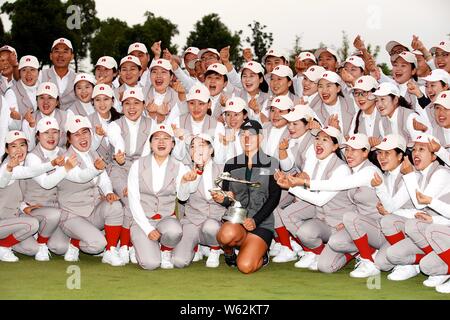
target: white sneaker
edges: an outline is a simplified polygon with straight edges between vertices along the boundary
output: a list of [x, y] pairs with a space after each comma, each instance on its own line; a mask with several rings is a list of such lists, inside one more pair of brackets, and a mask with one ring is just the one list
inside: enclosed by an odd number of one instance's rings
[[64, 260], [68, 262], [75, 262], [79, 261], [79, 249], [71, 244], [69, 244], [69, 247], [67, 251], [64, 256]]
[[436, 291], [440, 293], [450, 293], [450, 281], [448, 281], [444, 283], [436, 286]]
[[380, 270], [376, 267], [375, 263], [369, 260], [361, 258], [359, 262], [355, 265], [355, 269], [351, 272], [350, 273], [350, 277], [357, 278], [365, 278], [373, 276], [380, 274]]
[[403, 281], [411, 278], [416, 276], [420, 273], [420, 269], [418, 265], [396, 265], [393, 270], [387, 277], [388, 280], [395, 281]]
[[134, 246], [133, 246], [129, 248], [129, 252], [130, 262], [133, 264], [137, 264], [138, 262], [136, 256], [136, 252]]
[[206, 262], [206, 267], [211, 268], [216, 268], [219, 266], [220, 250], [215, 250], [211, 249], [209, 255], [209, 256]]
[[0, 261], [7, 262], [16, 262], [20, 259], [16, 256], [15, 256], [11, 248], [1, 247], [0, 248]]
[[308, 268], [309, 270], [314, 271], [318, 271], [318, 255], [316, 260], [315, 258], [315, 260]]
[[293, 250], [297, 255], [298, 257], [302, 257], [305, 253], [303, 249], [295, 240], [291, 238], [290, 241], [291, 246]]
[[125, 245], [121, 247], [120, 248], [118, 252], [120, 258], [125, 265], [129, 263], [130, 261], [129, 249], [128, 246]]
[[318, 257], [319, 256], [312, 252], [306, 252], [304, 256], [300, 258], [301, 259], [297, 262], [296, 262], [294, 266], [297, 268], [308, 268], [312, 266], [313, 264], [317, 262]]
[[104, 253], [102, 260], [102, 263], [110, 264], [111, 266], [115, 266], [115, 267], [119, 266], [123, 266], [125, 265], [118, 252], [116, 248], [115, 247], [111, 247], [110, 250], [105, 250]]
[[200, 249], [200, 247], [195, 253], [193, 258], [193, 262], [197, 262], [203, 260], [203, 255]]
[[199, 251], [201, 251], [202, 255], [206, 257], [210, 257], [209, 256], [211, 250], [210, 247], [201, 245], [199, 245]]
[[273, 239], [273, 242], [270, 248], [269, 255], [272, 256], [277, 256], [280, 252], [282, 247], [280, 243], [276, 242]]
[[40, 261], [49, 261], [50, 259], [50, 255], [49, 250], [46, 244], [39, 244], [39, 249], [36, 255], [35, 256], [35, 260]]
[[297, 259], [297, 254], [292, 250], [285, 246], [282, 246], [279, 254], [274, 257], [273, 257], [272, 261], [276, 263], [281, 263], [293, 261]]
[[172, 252], [170, 251], [161, 251], [161, 265], [160, 265], [162, 269], [173, 269], [174, 267], [174, 266], [172, 262]]
[[435, 287], [439, 285], [444, 284], [449, 278], [450, 280], [450, 275], [442, 275], [438, 276], [429, 276], [428, 279], [423, 282], [424, 286], [429, 287]]

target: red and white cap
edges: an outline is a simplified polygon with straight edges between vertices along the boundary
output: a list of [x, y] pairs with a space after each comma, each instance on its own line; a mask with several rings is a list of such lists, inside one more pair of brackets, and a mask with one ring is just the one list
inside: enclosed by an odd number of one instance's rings
[[160, 67], [168, 71], [172, 71], [172, 66], [169, 60], [163, 59], [158, 59], [156, 60], [154, 59], [151, 64], [150, 66], [150, 70], [154, 68], [155, 67]]
[[112, 88], [109, 85], [105, 84], [100, 84], [95, 86], [93, 92], [92, 97], [93, 99], [98, 96], [100, 95], [104, 95], [109, 97], [112, 98], [114, 97], [114, 92]]
[[0, 47], [0, 52], [5, 51], [7, 51], [13, 53], [17, 56], [17, 51], [15, 50], [16, 49], [8, 45], [3, 45], [5, 46]]
[[25, 135], [22, 131], [12, 130], [14, 131], [9, 131], [6, 136], [5, 141], [8, 145], [9, 144], [15, 141], [20, 139], [24, 139], [24, 140], [28, 141], [28, 140]]
[[347, 63], [349, 63], [355, 66], [363, 69], [364, 71], [365, 67], [365, 63], [363, 59], [357, 56], [351, 56], [346, 59], [344, 64]]
[[132, 44], [131, 44], [128, 49], [128, 54], [129, 56], [132, 52], [137, 51], [144, 53], [148, 53], [148, 51], [146, 45], [142, 43], [137, 42]]
[[284, 65], [278, 65], [280, 66], [276, 66], [271, 73], [280, 77], [287, 77], [291, 79], [289, 80], [293, 80], [294, 77], [292, 69], [288, 66]]
[[341, 79], [339, 75], [336, 73], [332, 71], [326, 71], [326, 72], [322, 74], [321, 79], [324, 79], [331, 82], [336, 84], [340, 84], [341, 83]]
[[309, 121], [314, 118], [315, 113], [314, 112], [310, 107], [309, 105], [298, 105], [293, 108], [295, 109], [291, 111], [287, 114], [281, 116], [289, 122], [293, 122], [298, 121], [302, 119]]
[[45, 94], [49, 95], [54, 98], [57, 99], [59, 95], [59, 91], [57, 87], [54, 83], [50, 82], [42, 82], [38, 87], [37, 94], [35, 95], [40, 96]]
[[121, 59], [120, 64], [121, 67], [124, 63], [129, 62], [133, 63], [140, 67], [142, 67], [140, 60], [137, 57], [130, 55], [127, 56]]
[[134, 98], [138, 100], [143, 102], [145, 101], [143, 92], [142, 88], [138, 87], [134, 87], [136, 88], [130, 88], [126, 89], [123, 95], [121, 102], [123, 102], [128, 99], [130, 98]]
[[39, 120], [36, 127], [37, 132], [43, 133], [51, 129], [61, 130], [60, 129], [60, 128], [57, 120], [53, 117], [44, 116], [44, 117]]
[[358, 134], [351, 135], [343, 144], [343, 145], [347, 145], [354, 149], [365, 149], [370, 151], [371, 149], [370, 143], [367, 135], [360, 133], [356, 133]]
[[439, 48], [446, 52], [450, 52], [450, 41], [446, 40], [442, 40], [438, 45], [432, 47], [430, 50], [430, 51], [433, 55], [438, 47]]
[[404, 152], [406, 151], [407, 144], [405, 139], [402, 135], [396, 134], [390, 134], [386, 136], [382, 139], [381, 143], [374, 147], [376, 149], [382, 150], [386, 151], [391, 150], [398, 148]]
[[446, 109], [450, 109], [450, 90], [448, 90], [440, 93], [437, 97], [434, 103], [434, 105], [440, 105], [444, 107]]
[[206, 133], [199, 133], [201, 134], [192, 135], [187, 139], [186, 143], [189, 145], [191, 144], [194, 139], [199, 138], [203, 140], [208, 141], [212, 146], [213, 144], [213, 140], [212, 136]]
[[412, 147], [413, 147], [415, 143], [428, 143], [433, 140], [439, 144], [441, 144], [438, 138], [437, 138], [432, 135], [425, 133], [420, 133], [420, 134], [416, 136], [409, 142], [407, 146], [411, 148]]
[[118, 66], [116, 61], [113, 57], [109, 56], [104, 56], [99, 58], [96, 64], [96, 68], [98, 66], [102, 66], [108, 69], [118, 69]]
[[431, 74], [424, 78], [422, 79], [429, 82], [431, 82], [442, 81], [449, 85], [450, 85], [450, 74], [444, 70], [442, 69], [434, 69], [436, 70], [432, 70]]
[[352, 89], [355, 90], [370, 91], [379, 87], [379, 84], [375, 78], [369, 75], [364, 75], [366, 76], [362, 76], [356, 80], [354, 85]]
[[233, 97], [229, 99], [228, 99], [225, 106], [224, 111], [225, 112], [233, 112], [238, 113], [244, 110], [248, 110], [247, 105], [247, 104], [242, 98], [238, 97]]
[[73, 51], [73, 49], [72, 42], [69, 40], [65, 38], [60, 38], [54, 41], [51, 49], [52, 49], [59, 44], [63, 44], [67, 46], [67, 47]]
[[416, 68], [418, 64], [417, 59], [417, 57], [412, 52], [406, 51], [404, 51], [399, 54], [395, 54], [391, 56], [391, 63], [394, 63], [399, 57], [405, 60], [406, 62], [411, 63], [415, 65]]
[[247, 69], [251, 70], [253, 72], [258, 74], [260, 73], [264, 74], [264, 69], [261, 64], [255, 61], [250, 61], [246, 63], [245, 63], [243, 67], [242, 66], [242, 70]]
[[201, 59], [204, 54], [208, 52], [210, 52], [216, 55], [220, 58], [220, 54], [216, 49], [212, 48], [208, 48], [200, 50], [198, 54], [198, 58]]
[[198, 56], [199, 52], [200, 52], [199, 48], [195, 47], [190, 47], [186, 49], [183, 54], [182, 58], [184, 59], [184, 57], [188, 54], [193, 54]]
[[330, 126], [326, 126], [320, 129], [314, 129], [310, 131], [313, 136], [317, 136], [322, 130], [324, 132], [331, 137], [333, 137], [337, 139], [339, 144], [341, 144], [343, 137], [341, 132], [337, 128]]
[[280, 110], [291, 110], [294, 108], [294, 104], [292, 100], [286, 95], [282, 96], [278, 96], [274, 98], [273, 99], [270, 105], [270, 107], [272, 107], [276, 108]]
[[313, 53], [305, 51], [306, 52], [301, 52], [298, 56], [299, 60], [302, 61], [310, 59], [316, 63], [317, 63], [317, 60]]
[[315, 51], [314, 56], [315, 54], [316, 59], [319, 59], [320, 55], [324, 52], [327, 52], [334, 56], [337, 61], [339, 62], [339, 58], [337, 52], [333, 49], [325, 47], [326, 48], [320, 48]]
[[411, 52], [417, 56], [418, 55], [423, 56], [423, 53], [419, 50], [414, 50]]
[[163, 124], [159, 124], [154, 126], [153, 127], [151, 131], [150, 136], [150, 138], [154, 134], [158, 132], [162, 132], [166, 133], [171, 137], [173, 138], [174, 137], [174, 133], [170, 125]]
[[400, 46], [404, 47], [408, 50], [409, 50], [408, 46], [405, 45], [396, 41], [389, 41], [386, 45], [386, 50], [390, 56], [392, 49], [396, 46]]
[[278, 50], [273, 48], [270, 48], [264, 56], [263, 55], [262, 62], [264, 64], [266, 64], [266, 59], [271, 56], [280, 58], [284, 58], [284, 60], [288, 62], [289, 60], [289, 59], [285, 54], [281, 53], [282, 52]]
[[225, 75], [227, 75], [228, 71], [225, 65], [219, 63], [215, 63], [215, 64], [210, 65], [207, 70], [207, 72], [210, 71], [212, 71], [224, 76]]
[[88, 118], [83, 116], [78, 115], [74, 115], [68, 117], [66, 125], [67, 131], [71, 133], [74, 133], [83, 128], [87, 128], [92, 129], [92, 127], [91, 123]]
[[87, 81], [93, 85], [95, 86], [96, 85], [96, 81], [95, 76], [92, 75], [87, 73], [80, 73], [78, 74], [77, 74], [74, 81], [74, 85], [81, 81]]
[[382, 82], [377, 89], [373, 94], [373, 95], [378, 96], [387, 96], [391, 94], [398, 97], [400, 96], [400, 92], [398, 86], [390, 82]]
[[310, 67], [302, 74], [306, 77], [311, 81], [317, 83], [322, 77], [322, 76], [326, 71], [326, 69], [320, 66], [312, 66]]
[[30, 55], [26, 55], [21, 58], [19, 62], [19, 70], [24, 68], [26, 67], [30, 67], [35, 69], [39, 69], [39, 63], [38, 59], [34, 56]]
[[195, 84], [189, 91], [186, 97], [187, 102], [188, 101], [195, 100], [203, 101], [201, 102], [207, 103], [210, 99], [210, 94], [209, 90], [205, 85], [201, 84]]

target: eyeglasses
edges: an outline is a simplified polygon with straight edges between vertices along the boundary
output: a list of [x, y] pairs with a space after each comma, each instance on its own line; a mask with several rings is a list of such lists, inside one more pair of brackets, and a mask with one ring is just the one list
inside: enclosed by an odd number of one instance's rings
[[354, 91], [353, 94], [354, 97], [367, 97], [369, 94], [369, 92], [365, 91]]

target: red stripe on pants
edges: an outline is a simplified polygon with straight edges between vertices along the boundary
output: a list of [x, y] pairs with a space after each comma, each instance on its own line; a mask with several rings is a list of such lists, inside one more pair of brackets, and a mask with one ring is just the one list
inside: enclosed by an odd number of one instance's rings
[[119, 240], [121, 234], [122, 228], [122, 226], [109, 226], [105, 225], [104, 230], [105, 228], [105, 235], [107, 242], [106, 250], [110, 250], [111, 247], [115, 247], [117, 244]]
[[441, 259], [447, 264], [448, 268], [448, 269], [447, 273], [450, 274], [450, 249], [446, 251], [445, 251], [440, 254], [438, 254]]
[[396, 234], [388, 236], [386, 235], [385, 237], [388, 242], [392, 245], [393, 245], [399, 242], [404, 239], [405, 239], [405, 236], [403, 232], [401, 231]]
[[4, 247], [9, 248], [21, 242], [19, 240], [18, 241], [12, 234], [7, 237], [3, 239], [0, 239], [0, 247]]
[[370, 246], [368, 242], [368, 236], [366, 233], [364, 236], [358, 239], [354, 240], [354, 242], [359, 251], [360, 255], [363, 259], [369, 260], [373, 262], [372, 254], [375, 252], [375, 249]]
[[285, 227], [279, 227], [281, 228], [276, 228], [275, 230], [279, 238], [279, 240], [280, 244], [287, 247], [291, 250], [292, 250], [292, 248], [290, 242], [290, 235], [288, 231]]
[[44, 237], [40, 235], [38, 235], [37, 243], [38, 242], [40, 244], [47, 244], [49, 240], [49, 238]]
[[130, 229], [124, 228], [122, 226], [120, 236], [120, 245], [123, 246], [128, 246], [129, 248], [131, 240]]

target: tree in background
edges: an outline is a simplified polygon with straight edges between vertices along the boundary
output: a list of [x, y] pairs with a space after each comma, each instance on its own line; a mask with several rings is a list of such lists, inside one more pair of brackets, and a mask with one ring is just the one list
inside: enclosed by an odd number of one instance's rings
[[254, 54], [257, 59], [257, 61], [261, 62], [263, 57], [272, 45], [273, 43], [273, 35], [270, 31], [269, 33], [263, 30], [268, 26], [262, 25], [257, 21], [253, 21], [253, 24], [248, 24], [248, 27], [251, 29], [252, 33], [251, 37], [247, 37], [245, 41], [250, 45], [253, 49]]
[[220, 19], [219, 14], [210, 14], [205, 16], [199, 21], [197, 21], [187, 40], [186, 47], [194, 46], [200, 48], [214, 48], [220, 51], [223, 47], [230, 46], [230, 58], [236, 67], [238, 67], [242, 64], [241, 41], [242, 30], [232, 33], [224, 23]]

